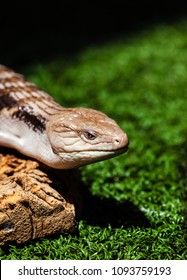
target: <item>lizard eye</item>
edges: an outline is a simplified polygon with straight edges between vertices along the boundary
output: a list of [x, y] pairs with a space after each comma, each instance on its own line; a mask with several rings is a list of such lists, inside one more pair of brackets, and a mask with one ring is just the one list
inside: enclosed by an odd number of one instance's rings
[[82, 133], [84, 137], [88, 140], [94, 140], [96, 138], [96, 134], [91, 130], [87, 130]]

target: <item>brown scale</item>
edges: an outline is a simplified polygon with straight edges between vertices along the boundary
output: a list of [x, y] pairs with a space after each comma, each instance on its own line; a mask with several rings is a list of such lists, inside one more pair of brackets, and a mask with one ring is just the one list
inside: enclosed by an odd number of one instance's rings
[[[13, 76], [9, 77], [0, 77], [0, 83], [4, 88], [0, 88], [0, 113], [3, 114], [6, 110], [6, 115], [9, 114], [13, 119], [17, 119], [24, 122], [26, 124], [36, 132], [38, 131], [42, 133], [45, 129], [46, 118], [42, 115], [44, 110], [46, 116], [48, 114], [46, 109], [54, 109], [54, 113], [58, 112], [62, 108], [50, 97], [42, 91], [38, 89], [38, 87], [31, 83], [25, 80], [21, 75], [17, 74], [10, 70], [6, 70], [4, 67], [0, 66], [0, 75], [2, 76], [3, 73], [9, 73]], [[23, 83], [23, 86], [18, 84], [19, 82]], [[14, 83], [17, 84], [19, 85], [15, 87]], [[8, 84], [5, 83], [10, 83], [10, 87]]]

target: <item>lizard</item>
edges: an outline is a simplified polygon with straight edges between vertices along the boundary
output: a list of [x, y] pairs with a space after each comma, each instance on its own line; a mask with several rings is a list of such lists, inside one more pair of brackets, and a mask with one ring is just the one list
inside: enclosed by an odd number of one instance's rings
[[0, 64], [0, 146], [3, 146], [15, 149], [22, 154], [37, 160], [52, 168], [59, 169], [72, 169], [117, 156], [127, 151], [129, 142], [127, 134], [122, 130], [116, 122], [105, 114], [94, 109], [81, 107], [77, 108], [66, 108], [57, 103], [53, 98], [34, 84], [26, 79], [23, 75], [17, 73], [13, 70]]

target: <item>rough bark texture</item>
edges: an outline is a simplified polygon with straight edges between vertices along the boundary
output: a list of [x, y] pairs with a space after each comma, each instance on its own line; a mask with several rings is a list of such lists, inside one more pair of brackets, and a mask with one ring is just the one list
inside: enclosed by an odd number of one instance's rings
[[[0, 245], [4, 245], [6, 242], [10, 241], [18, 243], [23, 243], [29, 240], [53, 234], [72, 232], [76, 229], [76, 224], [75, 215], [80, 211], [81, 205], [81, 199], [77, 190], [78, 188], [78, 179], [75, 171], [60, 171], [46, 168], [35, 161], [25, 158], [18, 154], [13, 155], [11, 150], [1, 149], [0, 152]], [[12, 153], [7, 154], [7, 150]]]

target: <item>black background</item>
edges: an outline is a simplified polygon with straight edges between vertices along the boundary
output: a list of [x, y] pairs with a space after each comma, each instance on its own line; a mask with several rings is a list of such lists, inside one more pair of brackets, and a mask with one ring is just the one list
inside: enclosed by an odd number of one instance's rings
[[98, 2], [100, 3], [89, 1], [83, 3], [75, 1], [68, 1], [68, 4], [62, 1], [54, 1], [46, 2], [40, 1], [36, 2], [32, 1], [18, 1], [2, 3], [0, 0], [0, 28], [1, 32], [0, 39], [0, 63], [13, 67], [21, 67], [30, 63], [41, 62], [60, 56], [79, 51], [91, 44], [98, 44], [104, 41], [111, 41], [120, 36], [125, 37], [159, 23], [166, 23], [171, 24], [178, 19], [185, 17], [187, 10], [185, 6], [185, 1], [140, 1], [130, 0], [132, 1]]

